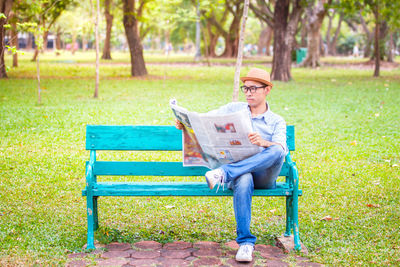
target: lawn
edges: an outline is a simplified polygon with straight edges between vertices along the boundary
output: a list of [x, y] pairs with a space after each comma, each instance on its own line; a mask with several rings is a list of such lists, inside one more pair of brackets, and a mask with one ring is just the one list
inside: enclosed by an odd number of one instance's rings
[[[81, 250], [86, 240], [85, 198], [80, 196], [85, 185], [84, 166], [90, 155], [85, 149], [85, 124], [107, 124], [124, 125], [135, 124], [172, 125], [173, 116], [168, 104], [170, 98], [176, 98], [180, 105], [199, 112], [211, 110], [231, 100], [234, 71], [233, 66], [197, 66], [148, 64], [149, 78], [133, 78], [129, 76], [130, 66], [126, 64], [106, 64], [101, 67], [100, 99], [93, 99], [94, 83], [93, 58], [85, 54], [74, 60], [77, 64], [45, 54], [41, 63], [42, 105], [37, 104], [36, 64], [29, 62], [29, 54], [21, 58], [20, 67], [9, 70], [9, 78], [0, 82], [0, 265], [62, 265], [68, 253]], [[292, 154], [300, 172], [300, 187], [304, 190], [299, 205], [300, 235], [302, 242], [309, 248], [311, 261], [337, 266], [370, 265], [400, 265], [400, 147], [398, 143], [400, 139], [400, 69], [382, 71], [382, 78], [372, 78], [373, 70], [341, 69], [323, 67], [317, 70], [292, 68], [294, 80], [288, 83], [276, 82], [268, 99], [271, 109], [285, 118], [288, 124], [296, 126], [296, 150]], [[100, 229], [95, 237], [101, 242], [150, 240], [169, 242], [175, 240], [193, 241], [205, 240], [223, 242], [235, 239], [235, 226], [231, 198], [198, 198], [160, 197], [134, 198], [101, 198], [99, 202]], [[252, 228], [260, 243], [273, 244], [274, 238], [284, 233], [285, 221], [284, 201], [280, 198], [254, 198]], [[119, 153], [100, 153], [99, 159], [117, 158], [126, 159], [139, 158], [149, 160], [180, 160], [180, 154], [123, 152]], [[204, 181], [202, 177], [189, 178], [185, 177], [114, 177], [115, 180], [191, 180]], [[124, 55], [118, 62], [129, 62]], [[242, 69], [242, 73], [249, 71], [247, 66]], [[262, 67], [257, 60], [254, 66]]]

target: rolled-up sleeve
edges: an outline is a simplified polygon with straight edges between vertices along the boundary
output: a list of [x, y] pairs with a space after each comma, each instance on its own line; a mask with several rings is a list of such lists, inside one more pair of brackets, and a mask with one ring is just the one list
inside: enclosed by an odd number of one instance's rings
[[284, 119], [282, 118], [280, 118], [276, 123], [274, 131], [272, 137], [272, 142], [279, 143], [282, 147], [287, 155], [288, 151], [288, 150], [286, 142], [286, 123]]

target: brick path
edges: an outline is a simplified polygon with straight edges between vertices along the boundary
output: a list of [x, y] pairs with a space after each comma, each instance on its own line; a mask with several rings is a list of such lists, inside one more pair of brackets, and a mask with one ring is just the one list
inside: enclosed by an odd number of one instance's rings
[[[90, 265], [105, 266], [177, 266], [246, 266], [288, 266], [293, 265], [293, 256], [289, 262], [288, 257], [280, 248], [268, 245], [256, 244], [253, 256], [253, 261], [250, 263], [239, 263], [235, 261], [235, 256], [238, 246], [235, 241], [228, 242], [222, 245], [215, 242], [201, 241], [194, 244], [180, 241], [163, 245], [154, 241], [142, 241], [133, 244], [123, 243], [111, 243], [90, 253], [76, 253], [68, 255], [68, 261], [66, 266], [86, 266]], [[296, 256], [294, 258], [297, 266], [323, 266], [320, 264], [309, 262], [307, 258]]]

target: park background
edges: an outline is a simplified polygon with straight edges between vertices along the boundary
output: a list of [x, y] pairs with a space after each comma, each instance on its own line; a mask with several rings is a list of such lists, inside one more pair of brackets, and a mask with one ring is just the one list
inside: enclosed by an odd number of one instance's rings
[[[18, 1], [2, 0], [0, 10], [9, 19], [0, 18], [1, 42], [0, 119], [0, 265], [59, 265], [66, 261], [69, 253], [81, 251], [86, 241], [86, 204], [81, 192], [85, 185], [84, 169], [90, 154], [85, 149], [85, 124], [128, 125], [172, 125], [173, 115], [168, 104], [170, 98], [176, 98], [181, 105], [195, 111], [206, 112], [232, 100], [240, 24], [245, 2], [232, 0], [216, 1], [137, 1], [131, 13], [137, 24], [124, 26], [124, 9], [136, 1], [99, 1], [101, 14], [98, 26], [101, 56], [109, 54], [112, 59], [100, 59], [99, 82], [95, 98], [96, 78], [95, 23], [96, 1]], [[274, 86], [268, 100], [271, 110], [283, 116], [288, 124], [296, 126], [296, 150], [292, 155], [298, 166], [303, 194], [299, 203], [300, 238], [307, 248], [312, 261], [334, 266], [373, 265], [400, 265], [400, 198], [399, 93], [400, 89], [398, 7], [389, 1], [309, 1], [300, 5], [300, 1], [289, 1], [289, 15], [281, 19], [289, 22], [297, 4], [301, 9], [293, 36], [285, 29], [283, 38], [294, 38], [289, 46], [284, 45], [279, 27], [273, 24], [284, 1], [271, 1], [251, 1], [246, 27], [241, 74], [245, 74], [252, 67], [260, 67], [272, 72]], [[152, 240], [164, 243], [179, 240], [194, 242], [202, 240], [222, 242], [233, 240], [236, 234], [231, 198], [99, 198], [100, 228], [95, 238], [102, 243]], [[275, 238], [283, 233], [285, 225], [284, 200], [276, 198], [253, 198], [252, 232], [259, 237], [258, 243], [274, 244]], [[100, 154], [99, 159], [180, 161], [180, 153], [169, 154], [158, 152], [140, 154], [125, 152]], [[204, 177], [113, 177], [114, 180], [182, 180], [203, 181]], [[313, 14], [323, 14], [318, 33], [317, 47], [312, 32]], [[126, 26], [137, 29], [129, 32], [139, 38], [130, 51]], [[111, 31], [107, 36], [107, 19], [113, 16]], [[278, 62], [289, 55], [290, 60], [281, 68]], [[143, 65], [135, 66], [141, 59], [137, 52], [142, 49]], [[308, 51], [302, 62], [298, 62], [301, 51]], [[378, 6], [380, 17], [374, 15]], [[196, 21], [199, 29], [196, 39]]]

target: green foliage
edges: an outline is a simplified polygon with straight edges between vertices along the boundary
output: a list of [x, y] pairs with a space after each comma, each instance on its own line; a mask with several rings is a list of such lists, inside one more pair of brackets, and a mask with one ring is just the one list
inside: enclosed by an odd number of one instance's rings
[[356, 37], [352, 35], [347, 36], [347, 37], [339, 39], [338, 46], [337, 44], [337, 49], [338, 53], [345, 55], [349, 55], [352, 54], [353, 50], [353, 47], [356, 45], [357, 41]]
[[[205, 112], [231, 101], [234, 72], [233, 66], [203, 67], [194, 65], [187, 67], [193, 58], [176, 58], [187, 64], [183, 66], [148, 64], [150, 77], [138, 79], [129, 76], [130, 65], [127, 54], [115, 54], [118, 64], [101, 65], [101, 96], [99, 100], [92, 99], [94, 68], [94, 54], [78, 54], [83, 58], [71, 57], [69, 53], [55, 59], [50, 55], [43, 55], [41, 66], [43, 105], [35, 104], [35, 64], [28, 61], [32, 55], [21, 56], [19, 69], [10, 69], [9, 79], [0, 81], [0, 168], [1, 172], [0, 193], [0, 265], [63, 265], [71, 251], [81, 251], [86, 239], [85, 199], [80, 195], [85, 183], [84, 166], [89, 157], [84, 145], [86, 124], [136, 124], [171, 125], [174, 117], [168, 105], [169, 98], [175, 97], [183, 106], [196, 111]], [[283, 116], [289, 124], [296, 125], [296, 150], [292, 154], [299, 168], [300, 186], [304, 192], [299, 202], [300, 238], [310, 251], [311, 260], [333, 266], [397, 266], [400, 261], [398, 250], [400, 239], [398, 232], [400, 189], [399, 104], [400, 86], [398, 69], [383, 71], [381, 78], [370, 78], [370, 70], [323, 67], [313, 71], [297, 68], [292, 69], [294, 81], [289, 83], [275, 82], [268, 100], [273, 111]], [[124, 198], [99, 198], [100, 229], [96, 234], [97, 239], [104, 242], [115, 241], [133, 242], [141, 240], [168, 242], [174, 240], [223, 242], [235, 239], [235, 225], [231, 198], [222, 198], [124, 197]], [[279, 198], [253, 198], [252, 230], [260, 242], [269, 244], [284, 232], [284, 201]], [[98, 153], [98, 160], [116, 159], [123, 160], [181, 160], [181, 153], [146, 152], [142, 154], [130, 152]], [[111, 177], [117, 181], [127, 180], [178, 181], [185, 180], [204, 181], [204, 177]], [[241, 69], [244, 74], [253, 66], [264, 67], [265, 61]], [[167, 61], [158, 56], [149, 58], [154, 62]], [[346, 65], [350, 61], [341, 57], [341, 64]], [[84, 64], [70, 64], [66, 60], [73, 60]], [[332, 216], [332, 221], [321, 220], [326, 216]], [[6, 56], [8, 63], [12, 57]]]

